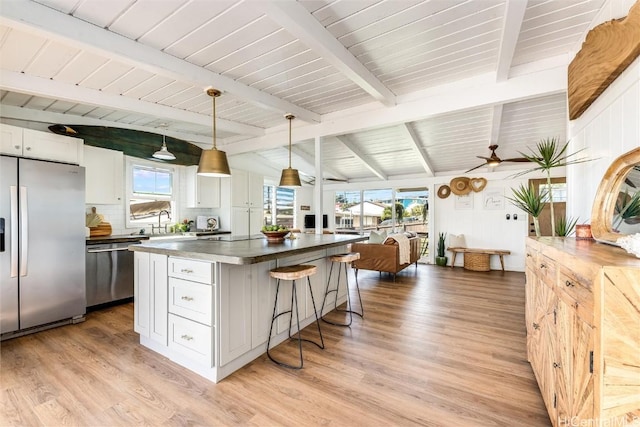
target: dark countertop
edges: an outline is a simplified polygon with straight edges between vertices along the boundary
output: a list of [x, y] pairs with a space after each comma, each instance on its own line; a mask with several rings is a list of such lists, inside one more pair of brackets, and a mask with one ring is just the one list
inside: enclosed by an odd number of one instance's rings
[[172, 256], [241, 265], [246, 264], [252, 264], [333, 247], [366, 240], [366, 236], [326, 234], [321, 235], [299, 234], [295, 240], [286, 239], [280, 243], [268, 243], [264, 237], [239, 240], [201, 240], [162, 242], [147, 242], [130, 246], [128, 250], [156, 253]]
[[127, 243], [131, 242], [134, 243], [143, 240], [148, 240], [150, 235], [113, 235], [107, 236], [86, 237], [86, 245], [108, 244], [115, 243]]
[[[93, 237], [86, 237], [86, 245], [106, 244], [115, 243], [128, 243], [130, 242], [135, 243], [142, 240], [145, 241], [149, 240], [154, 235], [144, 234], [135, 234], [131, 235], [117, 235]], [[217, 230], [215, 231], [202, 231], [186, 232], [183, 236], [191, 236], [198, 237], [212, 235], [210, 236], [221, 235], [227, 235], [232, 233], [229, 231], [225, 231]]]

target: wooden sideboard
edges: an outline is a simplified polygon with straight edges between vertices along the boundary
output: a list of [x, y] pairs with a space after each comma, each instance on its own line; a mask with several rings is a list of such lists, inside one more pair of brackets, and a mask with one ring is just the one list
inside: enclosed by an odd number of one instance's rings
[[526, 257], [526, 301], [527, 353], [553, 426], [630, 426], [640, 422], [640, 260], [619, 248], [598, 243], [567, 238], [527, 238]]

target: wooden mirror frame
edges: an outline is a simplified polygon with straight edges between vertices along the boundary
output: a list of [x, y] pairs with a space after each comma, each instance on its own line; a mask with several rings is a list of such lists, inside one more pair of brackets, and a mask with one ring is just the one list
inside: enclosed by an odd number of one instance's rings
[[626, 153], [614, 160], [607, 170], [598, 188], [593, 205], [591, 219], [591, 228], [593, 237], [596, 241], [618, 246], [616, 242], [619, 238], [626, 236], [626, 234], [612, 232], [612, 219], [615, 213], [615, 206], [618, 196], [619, 190], [626, 176], [631, 169], [640, 163], [640, 148], [636, 148]]

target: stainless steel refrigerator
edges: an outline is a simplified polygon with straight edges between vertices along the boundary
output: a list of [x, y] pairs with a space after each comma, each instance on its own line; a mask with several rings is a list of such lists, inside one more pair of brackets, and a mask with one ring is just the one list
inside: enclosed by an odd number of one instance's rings
[[86, 311], [85, 284], [85, 179], [84, 168], [78, 166], [5, 156], [0, 156], [0, 330], [2, 340], [56, 325], [82, 320]]

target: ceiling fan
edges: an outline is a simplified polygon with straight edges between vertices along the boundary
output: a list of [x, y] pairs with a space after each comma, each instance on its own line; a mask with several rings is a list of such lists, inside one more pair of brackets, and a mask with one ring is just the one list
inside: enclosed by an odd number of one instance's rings
[[488, 147], [491, 151], [490, 157], [476, 156], [477, 157], [485, 160], [485, 163], [479, 165], [470, 169], [465, 172], [466, 173], [485, 166], [494, 167], [498, 166], [501, 162], [529, 162], [528, 158], [517, 158], [501, 159], [496, 155], [495, 151], [498, 147], [497, 143]]

